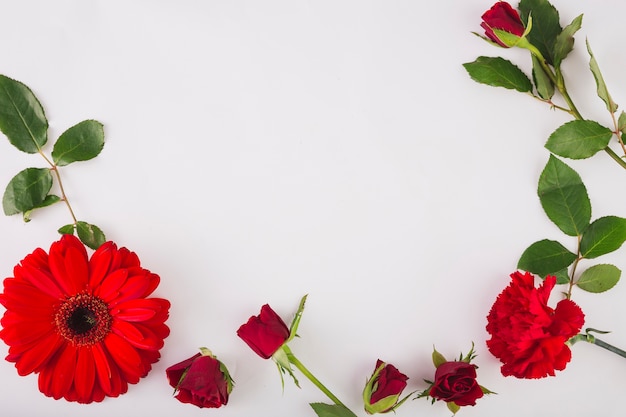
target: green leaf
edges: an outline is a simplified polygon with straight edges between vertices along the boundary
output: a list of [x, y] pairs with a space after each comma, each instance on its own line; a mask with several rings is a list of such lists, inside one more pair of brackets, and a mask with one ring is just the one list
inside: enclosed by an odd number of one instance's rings
[[557, 36], [554, 48], [554, 66], [558, 68], [562, 62], [573, 49], [575, 41], [573, 35], [581, 28], [583, 15], [581, 14], [574, 19], [571, 24], [564, 28], [562, 32]]
[[572, 236], [577, 236], [582, 234], [589, 224], [591, 217], [591, 205], [586, 188], [577, 172], [554, 156], [550, 155], [549, 160], [540, 176], [538, 186], [538, 195], [542, 206], [548, 217], [566, 234]]
[[456, 402], [451, 401], [446, 403], [447, 407], [453, 414], [454, 415], [460, 410], [460, 406], [455, 403]]
[[576, 259], [576, 255], [568, 250], [559, 242], [545, 239], [534, 243], [527, 248], [520, 257], [517, 267], [522, 270], [536, 274], [542, 277], [554, 274], [568, 267]]
[[24, 222], [28, 222], [32, 219], [30, 217], [32, 213], [32, 211], [36, 208], [41, 208], [49, 206], [58, 202], [61, 201], [61, 198], [55, 195], [47, 195], [44, 199], [44, 201], [36, 207], [30, 210], [23, 212], [23, 218]]
[[591, 267], [584, 271], [583, 272], [576, 284], [579, 288], [592, 293], [600, 293], [608, 290], [614, 287], [620, 279], [621, 273], [620, 269], [611, 264], [599, 264]]
[[590, 259], [615, 251], [623, 244], [626, 239], [626, 219], [615, 216], [608, 216], [599, 218], [592, 222], [582, 235], [580, 246], [581, 255], [585, 258]]
[[39, 151], [47, 141], [47, 133], [48, 123], [41, 105], [30, 89], [25, 85], [20, 82], [0, 74], [0, 129], [7, 137], [12, 144], [21, 151], [29, 153], [35, 153]]
[[74, 224], [68, 224], [59, 228], [58, 231], [59, 234], [74, 234], [75, 227]]
[[555, 89], [553, 83], [540, 64], [539, 59], [535, 55], [531, 55], [532, 59], [532, 70], [533, 80], [538, 94], [542, 99], [547, 100], [551, 98], [554, 94]]
[[477, 58], [474, 62], [463, 64], [472, 79], [480, 83], [503, 88], [512, 89], [522, 92], [532, 92], [532, 83], [525, 74], [516, 66], [509, 61], [499, 57], [486, 57], [482, 56]]
[[41, 206], [44, 202], [52, 185], [53, 179], [49, 169], [37, 168], [26, 168], [13, 177], [9, 183], [3, 195], [3, 209], [6, 216], [29, 211]]
[[437, 368], [442, 364], [447, 362], [447, 361], [443, 355], [435, 349], [433, 349], [432, 358], [433, 363], [435, 367], [436, 368]]
[[562, 270], [549, 274], [556, 277], [556, 283], [559, 284], [568, 284], [570, 281], [567, 267], [563, 269]]
[[310, 403], [310, 405], [319, 417], [357, 417], [354, 413], [344, 406], [335, 404], [314, 403]]
[[618, 129], [623, 133], [625, 132], [626, 128], [626, 114], [623, 110], [620, 114], [618, 121]]
[[612, 99], [609, 93], [598, 64], [593, 54], [589, 43], [587, 39], [587, 49], [590, 56], [590, 60], [589, 65], [595, 79], [597, 87], [597, 93], [600, 98], [604, 101], [608, 110], [613, 113], [617, 110], [618, 106]]
[[521, 0], [519, 4], [520, 17], [526, 26], [530, 14], [532, 17], [533, 28], [527, 36], [528, 41], [539, 50], [549, 64], [554, 64], [554, 48], [557, 37], [562, 31], [559, 21], [559, 12], [546, 0]]
[[544, 146], [553, 153], [560, 156], [572, 159], [582, 159], [590, 157], [599, 151], [607, 147], [613, 134], [611, 130], [594, 121], [588, 120], [575, 120], [564, 124], [558, 128], [551, 134]]
[[82, 221], [78, 221], [76, 224], [76, 229], [79, 239], [87, 246], [94, 250], [106, 242], [105, 236], [101, 229], [94, 225], [92, 225]]
[[55, 163], [60, 166], [64, 166], [76, 161], [85, 161], [96, 157], [101, 151], [104, 145], [104, 135], [103, 126], [100, 122], [93, 120], [85, 120], [66, 130], [58, 139], [54, 145], [52, 153], [52, 157]]

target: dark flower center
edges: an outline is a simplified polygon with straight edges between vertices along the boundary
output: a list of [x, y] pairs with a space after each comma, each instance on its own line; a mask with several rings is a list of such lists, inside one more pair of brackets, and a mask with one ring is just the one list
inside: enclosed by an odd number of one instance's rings
[[109, 312], [107, 304], [99, 298], [87, 293], [80, 293], [64, 301], [59, 307], [55, 315], [55, 322], [59, 334], [72, 343], [79, 346], [85, 346], [92, 345], [100, 341], [109, 333], [111, 325], [112, 318]]

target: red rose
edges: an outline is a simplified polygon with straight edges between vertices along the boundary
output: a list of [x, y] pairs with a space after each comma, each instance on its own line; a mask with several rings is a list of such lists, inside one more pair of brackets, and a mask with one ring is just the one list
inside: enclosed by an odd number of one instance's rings
[[270, 358], [283, 344], [288, 338], [290, 334], [289, 330], [284, 322], [271, 308], [268, 304], [262, 306], [259, 316], [251, 316], [247, 323], [243, 324], [237, 331], [237, 335], [253, 349], [257, 354], [265, 359]]
[[201, 408], [217, 408], [227, 404], [233, 383], [225, 366], [213, 356], [198, 353], [190, 358], [172, 366], [166, 369], [166, 373], [170, 384], [177, 392], [176, 398], [183, 403], [190, 403]]
[[441, 363], [436, 369], [435, 380], [430, 390], [429, 395], [433, 398], [447, 402], [453, 402], [459, 406], [475, 405], [477, 399], [484, 395], [482, 390], [476, 379], [476, 366], [467, 362], [459, 361]]
[[368, 414], [383, 413], [393, 410], [398, 403], [400, 395], [407, 385], [408, 377], [402, 373], [393, 365], [385, 363], [377, 359], [376, 367], [372, 375], [366, 385], [363, 395], [364, 397], [365, 409]]
[[512, 8], [508, 3], [500, 1], [496, 3], [487, 11], [481, 16], [483, 21], [480, 26], [485, 30], [485, 34], [488, 38], [502, 46], [507, 47], [495, 34], [493, 29], [501, 30], [517, 36], [522, 36], [525, 30], [524, 26], [517, 11]]
[[505, 376], [512, 375], [519, 378], [540, 378], [555, 374], [555, 370], [563, 370], [571, 358], [571, 352], [565, 342], [579, 332], [584, 323], [584, 314], [578, 305], [567, 299], [559, 301], [554, 310], [546, 304], [556, 281], [556, 277], [548, 276], [539, 288], [535, 288], [533, 274], [516, 272], [511, 275], [512, 281], [497, 298], [488, 315], [486, 329], [492, 338], [486, 342], [490, 352], [502, 362], [501, 372]]

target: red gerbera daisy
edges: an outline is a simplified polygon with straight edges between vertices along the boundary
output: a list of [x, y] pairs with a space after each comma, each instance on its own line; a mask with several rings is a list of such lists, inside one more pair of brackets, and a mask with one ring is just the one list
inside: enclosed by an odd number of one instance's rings
[[40, 247], [14, 267], [14, 277], [4, 279], [4, 293], [0, 294], [0, 302], [6, 309], [1, 321], [0, 338], [10, 347], [6, 361], [13, 362], [20, 375], [39, 373], [39, 390], [49, 397], [82, 403], [99, 402], [107, 396], [116, 397], [126, 392], [129, 384], [135, 384], [151, 370], [151, 364], [159, 360], [163, 339], [169, 335], [169, 329], [165, 324], [170, 304], [167, 300], [159, 298], [147, 298], [159, 285], [160, 277], [141, 267], [137, 255], [125, 248], [119, 248], [112, 242], [107, 242], [97, 249], [89, 259], [84, 245], [74, 235], [63, 235], [60, 240], [52, 244], [48, 254]]

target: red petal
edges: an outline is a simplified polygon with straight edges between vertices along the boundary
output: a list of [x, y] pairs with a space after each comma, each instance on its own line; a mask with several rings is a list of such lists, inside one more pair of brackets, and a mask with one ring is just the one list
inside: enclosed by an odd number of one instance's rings
[[68, 248], [65, 257], [65, 267], [71, 290], [71, 294], [79, 293], [87, 288], [88, 278], [88, 262], [84, 248], [82, 251], [72, 246]]
[[45, 294], [55, 299], [61, 299], [65, 294], [58, 284], [50, 274], [50, 272], [32, 266], [28, 264], [16, 269], [14, 270], [17, 279], [18, 277], [31, 284]]
[[114, 243], [109, 241], [100, 246], [93, 254], [89, 262], [90, 277], [89, 282], [90, 288], [97, 288], [108, 273], [116, 248]]
[[74, 380], [74, 387], [80, 403], [88, 403], [94, 401], [92, 396], [96, 373], [94, 359], [91, 349], [86, 347], [78, 348], [78, 355]]
[[[36, 343], [31, 344], [29, 349], [23, 351], [19, 357], [15, 365], [19, 375], [27, 375], [33, 372], [38, 372], [49, 363], [54, 362], [56, 356], [54, 356], [65, 343], [62, 338], [55, 334], [52, 334]], [[12, 353], [15, 353], [13, 349]]]
[[43, 372], [52, 372], [55, 374], [51, 376], [51, 382], [50, 393], [53, 398], [59, 399], [67, 395], [71, 387], [74, 380], [75, 371], [77, 359], [77, 353], [76, 348], [69, 344], [65, 344], [64, 348], [62, 348], [54, 359], [55, 363], [55, 367], [46, 368]]
[[111, 391], [112, 385], [111, 381], [112, 375], [111, 368], [107, 357], [105, 353], [102, 348], [102, 346], [99, 342], [92, 347], [92, 353], [96, 371], [96, 377], [99, 384], [102, 389], [107, 395], [111, 395]]
[[111, 273], [104, 279], [99, 287], [95, 289], [94, 294], [103, 300], [108, 303], [115, 299], [118, 296], [120, 287], [123, 285], [127, 278], [128, 274], [127, 270], [123, 269], [118, 269]]
[[114, 333], [110, 333], [104, 340], [104, 344], [114, 362], [118, 366], [124, 377], [129, 383], [137, 383], [140, 377], [144, 376], [147, 372], [138, 353], [130, 344]]
[[159, 350], [163, 345], [163, 340], [157, 337], [158, 336], [144, 326], [134, 325], [128, 322], [124, 321], [115, 320], [111, 328], [114, 333], [120, 336], [136, 348], [148, 350]]

